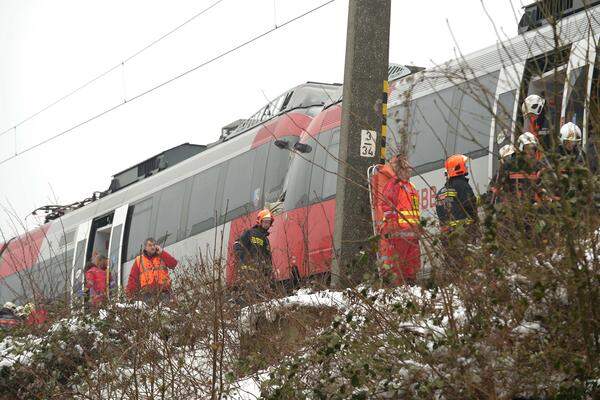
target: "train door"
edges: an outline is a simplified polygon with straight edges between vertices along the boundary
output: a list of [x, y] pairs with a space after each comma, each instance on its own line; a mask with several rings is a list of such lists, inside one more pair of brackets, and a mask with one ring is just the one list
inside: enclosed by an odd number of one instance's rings
[[108, 254], [109, 264], [109, 272], [110, 282], [115, 282], [120, 292], [121, 288], [121, 276], [122, 246], [124, 226], [127, 217], [128, 203], [122, 206], [115, 210], [112, 222], [112, 226], [109, 244], [109, 250]]
[[78, 298], [83, 300], [84, 270], [85, 264], [87, 260], [85, 256], [87, 249], [87, 244], [92, 223], [91, 219], [77, 226], [76, 243], [73, 258], [73, 263], [71, 273], [71, 301], [72, 305]]
[[494, 105], [489, 147], [488, 170], [488, 179], [491, 181], [496, 174], [498, 169], [499, 159], [498, 155], [501, 148], [505, 145], [515, 141], [515, 124], [518, 111], [518, 104], [516, 100], [520, 86], [525, 66], [524, 62], [517, 64], [505, 67], [500, 72], [499, 81], [496, 91]]

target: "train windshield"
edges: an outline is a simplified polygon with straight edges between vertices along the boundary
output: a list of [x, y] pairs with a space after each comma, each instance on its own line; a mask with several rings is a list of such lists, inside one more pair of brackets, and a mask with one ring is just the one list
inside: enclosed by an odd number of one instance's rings
[[339, 86], [312, 84], [308, 84], [300, 87], [295, 90], [288, 104], [285, 104], [283, 109], [292, 109], [300, 107], [308, 107], [318, 105], [323, 105], [335, 102], [339, 100], [341, 96], [341, 87]]

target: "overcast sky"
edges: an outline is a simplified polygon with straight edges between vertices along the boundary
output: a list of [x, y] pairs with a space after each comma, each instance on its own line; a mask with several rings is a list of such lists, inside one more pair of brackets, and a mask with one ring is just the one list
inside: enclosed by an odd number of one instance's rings
[[[0, 165], [0, 206], [12, 210], [21, 219], [37, 207], [52, 203], [67, 204], [87, 197], [94, 191], [107, 189], [112, 175], [166, 149], [185, 142], [204, 144], [216, 140], [222, 126], [236, 119], [250, 116], [271, 98], [304, 81], [343, 82], [343, 71], [348, 0], [338, 0], [316, 12], [230, 55], [38, 148]], [[0, 133], [104, 71], [118, 64], [151, 42], [218, 0], [45, 0], [0, 0]], [[21, 151], [194, 66], [326, 1], [319, 0], [223, 0], [219, 4], [178, 31], [80, 92], [39, 115], [16, 129], [16, 150]], [[482, 6], [482, 0], [421, 0], [417, 1], [393, 0], [390, 62], [427, 66], [453, 58], [456, 51], [448, 23], [464, 54], [496, 43], [497, 36]], [[521, 0], [483, 0], [497, 27], [510, 37], [516, 35], [517, 22], [514, 12], [520, 13]], [[0, 136], [0, 161], [15, 154], [15, 132]], [[0, 211], [0, 229], [10, 230], [6, 215]]]

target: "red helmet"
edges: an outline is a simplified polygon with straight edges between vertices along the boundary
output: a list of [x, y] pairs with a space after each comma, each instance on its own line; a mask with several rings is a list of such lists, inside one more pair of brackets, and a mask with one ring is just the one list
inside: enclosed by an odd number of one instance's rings
[[271, 225], [274, 221], [274, 218], [270, 210], [268, 209], [264, 209], [260, 211], [257, 216], [257, 224], [261, 224], [265, 219], [270, 219], [271, 221]]
[[449, 178], [457, 176], [466, 175], [468, 172], [466, 164], [468, 159], [467, 157], [461, 154], [451, 155], [446, 161], [445, 164], [445, 168], [447, 172]]

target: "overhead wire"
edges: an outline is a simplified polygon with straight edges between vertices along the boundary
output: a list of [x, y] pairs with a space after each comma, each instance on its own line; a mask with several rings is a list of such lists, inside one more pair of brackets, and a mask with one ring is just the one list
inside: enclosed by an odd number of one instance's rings
[[136, 57], [158, 43], [174, 33], [186, 25], [207, 12], [225, 0], [217, 0], [207, 7], [198, 12], [176, 27], [167, 32], [151, 42], [123, 60], [117, 64], [92, 78], [66, 94], [50, 103], [41, 109], [28, 116], [19, 122], [4, 131], [0, 132], [0, 137], [8, 133], [36, 117], [42, 113], [65, 100], [94, 83], [108, 75]]
[[270, 29], [207, 60], [159, 84], [139, 93], [131, 98], [117, 104], [91, 117], [36, 144], [26, 148], [0, 161], [0, 165], [18, 157], [23, 154], [35, 149], [67, 134], [72, 131], [97, 119], [121, 107], [145, 96], [189, 74], [214, 62], [257, 41], [266, 36], [311, 14], [336, 1], [337, 0], [329, 0], [319, 5]]

